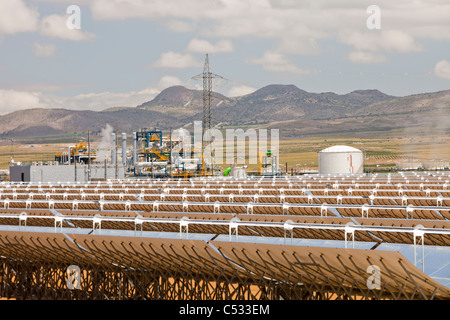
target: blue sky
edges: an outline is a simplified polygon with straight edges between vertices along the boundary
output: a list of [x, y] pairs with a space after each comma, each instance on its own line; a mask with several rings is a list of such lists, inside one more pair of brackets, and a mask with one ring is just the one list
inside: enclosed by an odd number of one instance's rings
[[[0, 114], [27, 108], [44, 107], [100, 110], [116, 106], [133, 106], [149, 100], [169, 85], [182, 85], [192, 88], [201, 88], [201, 83], [189, 79], [202, 72], [205, 53], [209, 53], [212, 72], [223, 76], [225, 80], [215, 83], [215, 90], [229, 96], [246, 94], [269, 84], [293, 84], [306, 91], [346, 93], [361, 89], [377, 89], [388, 94], [399, 96], [450, 89], [450, 4], [448, 0], [382, 1], [348, 0], [336, 1], [314, 0], [193, 0], [189, 1], [171, 0], [0, 0]], [[70, 30], [65, 23], [70, 17], [66, 10], [71, 4], [80, 7], [80, 29]], [[367, 20], [380, 22], [380, 29], [369, 29]], [[379, 7], [379, 16], [366, 9], [374, 3]]]

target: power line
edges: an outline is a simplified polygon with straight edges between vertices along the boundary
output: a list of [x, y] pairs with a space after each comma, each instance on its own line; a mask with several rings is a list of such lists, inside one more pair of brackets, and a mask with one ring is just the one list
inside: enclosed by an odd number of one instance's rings
[[210, 132], [212, 125], [212, 110], [211, 106], [212, 96], [212, 79], [215, 78], [226, 79], [219, 75], [212, 73], [210, 69], [209, 58], [208, 53], [206, 53], [205, 61], [204, 64], [203, 73], [190, 78], [196, 80], [202, 79], [203, 83], [203, 105], [202, 128], [202, 171], [205, 172], [205, 163], [203, 154], [206, 147], [211, 141], [211, 136], [209, 136], [205, 142], [205, 132]]
[[228, 80], [222, 76], [212, 73], [210, 69], [209, 58], [208, 53], [206, 53], [205, 61], [204, 64], [203, 73], [202, 73], [191, 78], [193, 80], [197, 80], [201, 79], [203, 82], [203, 109], [202, 126], [203, 124], [202, 133], [203, 133], [212, 127], [212, 111], [211, 107], [212, 97], [213, 92], [212, 91], [212, 81], [214, 78], [218, 78], [222, 80]]

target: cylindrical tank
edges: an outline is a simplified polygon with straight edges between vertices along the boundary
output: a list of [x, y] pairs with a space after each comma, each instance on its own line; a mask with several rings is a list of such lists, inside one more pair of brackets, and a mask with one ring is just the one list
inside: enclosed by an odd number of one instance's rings
[[245, 168], [241, 167], [234, 167], [230, 169], [229, 176], [236, 178], [245, 178], [247, 177], [247, 173]]
[[333, 146], [320, 151], [318, 155], [319, 169], [319, 174], [352, 174], [363, 173], [364, 159], [363, 152], [355, 148], [347, 146], [337, 145], [338, 146]]
[[136, 132], [133, 132], [133, 164], [136, 164], [138, 162], [138, 158], [137, 153], [138, 155], [137, 146], [137, 136]]
[[115, 158], [116, 152], [115, 148], [116, 142], [116, 135], [113, 131], [113, 133], [111, 133], [112, 148], [111, 149], [111, 164], [115, 164]]
[[127, 135], [124, 131], [122, 134], [122, 162], [125, 168], [126, 165], [127, 159], [126, 153], [127, 155]]

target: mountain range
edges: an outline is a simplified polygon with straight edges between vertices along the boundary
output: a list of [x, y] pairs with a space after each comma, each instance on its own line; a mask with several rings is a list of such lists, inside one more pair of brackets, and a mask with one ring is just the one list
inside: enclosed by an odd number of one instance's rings
[[[227, 97], [213, 91], [212, 108], [213, 125], [219, 128], [239, 127], [278, 128], [282, 137], [300, 136], [310, 134], [337, 134], [371, 132], [383, 132], [393, 130], [397, 132], [419, 132], [439, 129], [439, 133], [448, 134], [450, 129], [450, 90], [399, 97], [388, 95], [377, 90], [358, 90], [345, 94], [337, 94], [332, 92], [316, 93], [304, 91], [293, 85], [271, 84], [249, 94], [237, 97]], [[131, 132], [144, 128], [175, 129], [181, 127], [189, 128], [193, 121], [201, 121], [203, 106], [203, 92], [180, 86], [172, 86], [164, 90], [153, 99], [135, 107], [114, 107], [101, 111], [57, 109], [33, 109], [21, 110], [0, 116], [0, 138], [22, 138], [74, 133], [90, 131], [98, 134], [108, 123], [118, 132]]]

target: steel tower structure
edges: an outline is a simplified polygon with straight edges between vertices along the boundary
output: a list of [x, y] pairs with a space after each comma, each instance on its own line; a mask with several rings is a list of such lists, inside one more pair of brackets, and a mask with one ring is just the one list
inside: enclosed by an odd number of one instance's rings
[[204, 134], [206, 130], [211, 129], [211, 117], [212, 113], [211, 109], [212, 93], [212, 74], [210, 70], [208, 53], [206, 54], [202, 76], [203, 80], [203, 119], [202, 123], [203, 127], [202, 134]]
[[191, 78], [191, 79], [196, 80], [202, 79], [203, 83], [203, 104], [202, 133], [205, 134], [206, 130], [211, 129], [213, 125], [212, 122], [212, 94], [213, 96], [212, 87], [212, 82], [213, 78], [226, 79], [219, 75], [212, 73], [210, 68], [209, 59], [208, 53], [206, 53], [204, 64], [203, 73], [202, 73]]
[[209, 58], [208, 53], [206, 53], [205, 61], [204, 64], [203, 73], [195, 76], [190, 79], [197, 80], [201, 78], [203, 82], [203, 106], [202, 129], [202, 171], [205, 172], [205, 164], [203, 155], [205, 149], [211, 141], [211, 136], [207, 136], [205, 139], [205, 133], [209, 131], [212, 127], [212, 79], [217, 78], [224, 79], [222, 76], [212, 73], [210, 69]]

